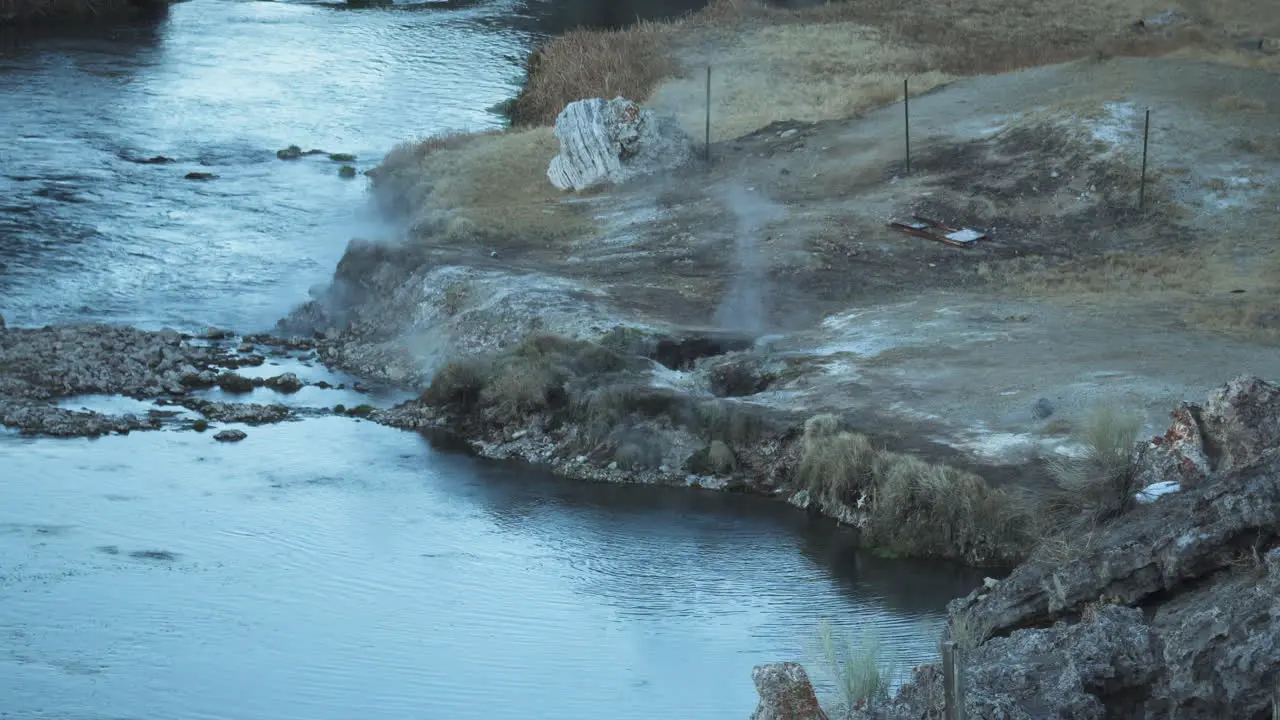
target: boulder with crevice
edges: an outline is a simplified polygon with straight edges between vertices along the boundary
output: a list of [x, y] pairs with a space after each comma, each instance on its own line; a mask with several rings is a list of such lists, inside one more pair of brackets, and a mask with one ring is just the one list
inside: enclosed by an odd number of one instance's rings
[[638, 177], [668, 171], [689, 164], [694, 156], [692, 143], [675, 118], [646, 109], [629, 100], [618, 97], [609, 101], [599, 98], [586, 99], [570, 103], [556, 119], [555, 133], [560, 142], [560, 152], [550, 163], [546, 174], [553, 185], [562, 190], [581, 191], [608, 184], [621, 184]]

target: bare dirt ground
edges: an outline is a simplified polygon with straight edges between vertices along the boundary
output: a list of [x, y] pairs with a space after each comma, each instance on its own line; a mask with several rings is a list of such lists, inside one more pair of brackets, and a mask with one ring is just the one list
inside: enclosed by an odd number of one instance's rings
[[[727, 316], [789, 358], [795, 371], [767, 391], [744, 400], [812, 412], [839, 411], [887, 443], [961, 454], [981, 466], [1017, 465], [1061, 447], [1075, 417], [1095, 403], [1110, 403], [1145, 413], [1151, 431], [1166, 426], [1165, 414], [1181, 399], [1199, 397], [1238, 372], [1280, 378], [1280, 257], [1275, 250], [1280, 203], [1280, 76], [1267, 71], [1182, 59], [1121, 58], [1084, 61], [956, 81], [911, 99], [912, 167], [905, 173], [902, 104], [890, 105], [849, 120], [784, 123], [713, 145], [711, 164], [602, 193], [542, 203], [538, 221], [593, 231], [527, 234], [517, 243], [503, 233], [469, 231], [472, 222], [454, 213], [447, 231], [422, 242], [438, 270], [422, 303], [450, 306], [431, 322], [447, 322], [453, 343], [477, 348], [498, 340], [485, 317], [500, 316], [504, 327], [592, 335], [617, 324], [689, 328], [723, 326]], [[915, 213], [984, 230], [990, 238], [964, 250], [897, 232], [886, 223]], [[1142, 123], [1151, 109], [1151, 138], [1145, 211], [1137, 210]], [[1032, 416], [1032, 405], [1043, 397], [1055, 408], [1049, 418]], [[514, 275], [524, 279], [497, 295], [494, 283]], [[526, 294], [534, 311], [520, 311]]]

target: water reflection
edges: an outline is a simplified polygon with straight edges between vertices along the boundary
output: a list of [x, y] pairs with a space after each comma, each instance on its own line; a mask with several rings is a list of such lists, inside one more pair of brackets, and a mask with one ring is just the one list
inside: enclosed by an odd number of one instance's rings
[[942, 597], [927, 611], [900, 610], [892, 590], [893, 574], [847, 586], [836, 568], [815, 560], [825, 541], [808, 533], [804, 517], [764, 501], [682, 491], [569, 483], [455, 456], [435, 456], [417, 436], [351, 420], [328, 418], [248, 429], [246, 441], [224, 446], [196, 433], [156, 432], [88, 441], [48, 442], [0, 436], [6, 471], [0, 483], [0, 636], [8, 639], [0, 653], [0, 710], [23, 718], [37, 709], [56, 716], [91, 707], [97, 716], [174, 717], [339, 718], [375, 712], [380, 717], [525, 718], [743, 718], [755, 703], [749, 668], [760, 661], [811, 657], [817, 624], [827, 618], [846, 628], [875, 629], [904, 665], [932, 658]]

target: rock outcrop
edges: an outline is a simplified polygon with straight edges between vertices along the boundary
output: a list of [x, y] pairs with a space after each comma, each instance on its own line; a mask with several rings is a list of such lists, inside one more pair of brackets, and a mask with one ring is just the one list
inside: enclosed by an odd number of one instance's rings
[[[1004, 579], [950, 605], [952, 639], [971, 649], [963, 653], [967, 680], [966, 708], [971, 718], [1269, 718], [1273, 691], [1280, 678], [1280, 397], [1276, 387], [1256, 378], [1237, 378], [1213, 393], [1204, 405], [1183, 405], [1174, 411], [1171, 432], [1146, 444], [1138, 454], [1141, 474], [1159, 479], [1168, 472], [1183, 483], [1183, 490], [1160, 498], [1061, 546], [1043, 546]], [[868, 718], [917, 718], [931, 716], [926, 694], [913, 687], [888, 706], [865, 713]]]
[[[161, 406], [174, 403], [200, 412], [210, 419], [258, 424], [279, 421], [295, 416], [297, 412], [278, 405], [246, 405], [208, 402], [188, 395], [192, 390], [220, 385], [225, 389], [246, 392], [265, 382], [222, 371], [226, 368], [262, 364], [262, 356], [235, 352], [227, 336], [208, 343], [168, 329], [156, 332], [102, 325], [66, 325], [35, 329], [9, 328], [0, 333], [0, 424], [30, 434], [53, 436], [93, 436], [159, 428], [180, 414]], [[156, 401], [156, 406], [141, 414], [114, 415], [59, 407], [57, 400], [81, 395], [109, 395]], [[280, 392], [295, 392], [303, 383], [288, 372], [269, 381]]]
[[752, 672], [752, 678], [760, 698], [759, 704], [750, 720], [827, 720], [827, 715], [820, 706], [813, 687], [803, 667], [797, 663], [786, 662], [756, 666]]
[[581, 100], [568, 105], [556, 119], [555, 133], [560, 142], [561, 151], [551, 162], [546, 175], [558, 189], [579, 191], [605, 184], [620, 184], [637, 177], [669, 170], [688, 164], [693, 158], [692, 143], [675, 118], [658, 114], [621, 97], [608, 101], [598, 98]]

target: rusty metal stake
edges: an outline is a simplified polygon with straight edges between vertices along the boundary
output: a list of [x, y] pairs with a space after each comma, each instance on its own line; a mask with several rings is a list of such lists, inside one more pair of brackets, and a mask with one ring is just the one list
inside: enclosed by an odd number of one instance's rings
[[1140, 213], [1145, 207], [1145, 191], [1148, 148], [1150, 117], [1150, 109], [1148, 108], [1145, 113], [1141, 167], [1139, 206]]
[[904, 92], [904, 127], [905, 149], [905, 171], [907, 175], [911, 174], [910, 132], [909, 129], [909, 100], [908, 79], [904, 78], [903, 82]]
[[943, 669], [944, 713], [945, 720], [964, 720], [965, 715], [964, 700], [965, 694], [962, 661], [955, 642], [944, 637], [940, 642]]

